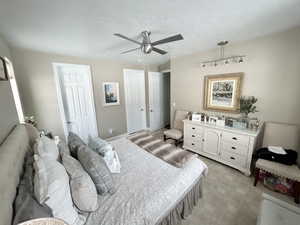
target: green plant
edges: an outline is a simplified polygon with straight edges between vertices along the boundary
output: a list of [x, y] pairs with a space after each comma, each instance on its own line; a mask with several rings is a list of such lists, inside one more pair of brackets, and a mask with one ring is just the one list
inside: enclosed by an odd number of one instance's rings
[[241, 97], [240, 98], [240, 112], [246, 115], [246, 117], [247, 117], [249, 113], [253, 113], [258, 112], [257, 108], [254, 104], [259, 100], [253, 96], [243, 96]]

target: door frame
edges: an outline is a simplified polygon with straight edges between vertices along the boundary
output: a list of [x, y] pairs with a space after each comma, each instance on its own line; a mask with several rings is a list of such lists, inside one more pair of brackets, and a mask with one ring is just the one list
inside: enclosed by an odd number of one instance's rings
[[98, 128], [98, 124], [96, 112], [95, 108], [94, 93], [93, 82], [92, 84], [91, 65], [81, 64], [61, 63], [53, 62], [52, 65], [54, 72], [54, 77], [57, 95], [58, 106], [64, 133], [66, 140], [68, 140], [68, 130], [66, 120], [65, 112], [63, 103], [62, 94], [61, 88], [62, 88], [57, 68], [59, 66], [66, 66], [64, 65], [73, 66], [81, 66], [86, 68], [88, 72], [88, 80], [89, 90], [91, 90], [91, 96], [90, 94], [92, 105], [92, 113], [94, 114], [96, 123], [95, 125], [96, 129], [95, 132], [99, 137]]
[[143, 71], [144, 81], [144, 87], [145, 93], [144, 106], [145, 121], [143, 125], [143, 129], [147, 129], [147, 116], [146, 109], [147, 111], [146, 100], [146, 86], [145, 81], [146, 83], [146, 77], [145, 70], [131, 69], [125, 69], [127, 68], [123, 69], [123, 74], [124, 86], [125, 102], [126, 120], [127, 134], [130, 134], [128, 125], [129, 117], [129, 116], [127, 108], [128, 96], [128, 89], [127, 85], [128, 81], [126, 76], [125, 73], [127, 71]]

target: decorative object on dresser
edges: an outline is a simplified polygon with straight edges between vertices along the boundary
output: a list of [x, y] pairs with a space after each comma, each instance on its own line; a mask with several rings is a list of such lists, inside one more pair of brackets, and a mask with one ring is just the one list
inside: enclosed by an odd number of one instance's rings
[[4, 58], [0, 57], [0, 81], [4, 81], [8, 80], [7, 70], [6, 66], [6, 62]]
[[239, 113], [239, 104], [240, 92], [243, 75], [243, 73], [233, 73], [229, 74], [225, 74], [213, 75], [205, 76], [204, 83], [204, 109], [207, 110], [222, 111], [224, 112]]
[[[300, 128], [298, 125], [281, 123], [271, 122], [266, 122], [265, 127], [263, 141], [263, 147], [274, 146], [280, 146], [286, 149], [294, 149], [299, 151], [300, 145], [299, 141], [300, 139]], [[258, 159], [256, 163], [255, 174], [255, 178], [254, 185], [255, 187], [259, 179], [260, 170], [265, 171], [279, 177], [287, 178], [294, 181], [294, 192], [295, 202], [299, 204], [300, 192], [300, 171], [297, 167], [297, 165], [286, 165], [276, 162], [266, 160], [262, 159]], [[298, 158], [300, 156], [299, 152], [298, 153]]]
[[183, 133], [183, 129], [184, 125], [183, 124], [183, 120], [187, 119], [187, 117], [189, 113], [188, 111], [180, 110], [176, 110], [175, 114], [175, 118], [173, 124], [173, 128], [164, 132], [164, 141], [168, 139], [172, 139], [175, 140], [175, 145], [177, 146], [181, 141], [182, 143]]
[[103, 105], [105, 106], [109, 106], [120, 105], [119, 88], [119, 83], [117, 82], [104, 82], [103, 85], [103, 96], [104, 100]]
[[255, 105], [254, 104], [259, 100], [253, 96], [241, 96], [240, 99], [240, 113], [244, 116], [242, 117], [248, 118], [248, 114], [258, 112], [258, 111]]
[[247, 130], [243, 129], [243, 130], [227, 127], [219, 127], [208, 123], [198, 122], [188, 120], [184, 120], [184, 148], [192, 151], [225, 164], [237, 169], [247, 175], [251, 174], [250, 166], [251, 168], [252, 156], [253, 152], [259, 147], [262, 135], [262, 131], [261, 127], [257, 131]]

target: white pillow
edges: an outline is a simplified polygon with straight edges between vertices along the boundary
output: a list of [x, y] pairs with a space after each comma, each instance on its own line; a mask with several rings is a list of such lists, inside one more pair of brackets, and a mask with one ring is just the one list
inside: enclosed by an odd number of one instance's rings
[[110, 150], [112, 151], [107, 151], [104, 156], [103, 158], [105, 162], [111, 173], [120, 173], [121, 166], [118, 155], [116, 151]]
[[43, 204], [47, 205], [50, 208], [54, 217], [58, 218], [63, 220], [70, 225], [83, 225], [85, 222], [85, 218], [77, 213], [77, 212], [73, 206], [70, 190], [69, 182], [69, 178], [67, 173], [63, 166], [58, 162], [54, 160], [51, 160], [37, 156], [35, 156], [35, 164], [38, 165], [34, 168], [39, 168], [38, 164], [39, 165], [43, 165], [44, 170], [40, 170], [42, 171], [37, 170], [36, 173], [46, 173], [47, 179], [47, 197]]
[[57, 146], [54, 140], [52, 140], [44, 135], [36, 140], [36, 143], [34, 149], [34, 153], [40, 156], [41, 157], [47, 157], [48, 159], [57, 160], [59, 159], [59, 151]]

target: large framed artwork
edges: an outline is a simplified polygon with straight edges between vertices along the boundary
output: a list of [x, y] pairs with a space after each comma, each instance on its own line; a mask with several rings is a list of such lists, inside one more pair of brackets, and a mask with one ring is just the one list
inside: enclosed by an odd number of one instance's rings
[[119, 83], [117, 82], [104, 82], [103, 84], [103, 88], [104, 104], [102, 105], [106, 106], [109, 106], [120, 105], [119, 87]]
[[204, 109], [209, 110], [228, 112], [235, 113], [239, 113], [239, 102], [241, 90], [241, 86], [243, 77], [243, 73], [230, 73], [232, 74], [227, 74], [211, 75], [205, 76], [204, 83]]

